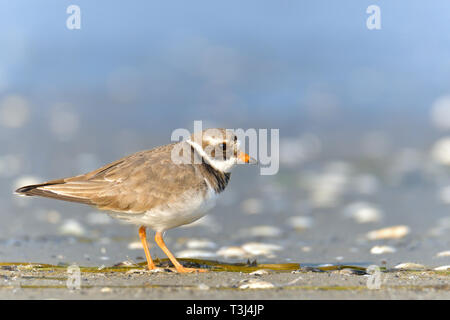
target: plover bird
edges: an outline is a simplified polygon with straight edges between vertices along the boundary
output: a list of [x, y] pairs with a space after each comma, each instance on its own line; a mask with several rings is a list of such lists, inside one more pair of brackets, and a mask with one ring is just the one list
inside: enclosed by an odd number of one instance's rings
[[49, 181], [41, 184], [25, 186], [16, 190], [19, 195], [38, 196], [92, 205], [101, 210], [105, 210], [111, 216], [139, 226], [139, 235], [144, 248], [149, 270], [156, 268], [149, 251], [146, 238], [146, 227], [156, 231], [155, 241], [168, 257], [178, 272], [206, 271], [205, 270], [185, 267], [180, 264], [164, 243], [163, 234], [166, 230], [194, 222], [202, 217], [214, 206], [217, 195], [225, 189], [230, 179], [230, 170], [238, 163], [257, 163], [250, 156], [239, 150], [239, 141], [232, 131], [224, 129], [209, 129], [193, 134], [186, 140], [135, 153], [88, 173], [77, 176]]

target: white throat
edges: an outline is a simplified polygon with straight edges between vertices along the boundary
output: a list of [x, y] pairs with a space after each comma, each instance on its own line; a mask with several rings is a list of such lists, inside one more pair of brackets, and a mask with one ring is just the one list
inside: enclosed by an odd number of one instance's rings
[[200, 145], [190, 139], [186, 140], [186, 142], [192, 146], [199, 154], [199, 155], [203, 157], [208, 164], [209, 164], [215, 169], [222, 172], [230, 172], [231, 170], [237, 162], [237, 159], [233, 157], [227, 160], [220, 160], [212, 159], [203, 149]]

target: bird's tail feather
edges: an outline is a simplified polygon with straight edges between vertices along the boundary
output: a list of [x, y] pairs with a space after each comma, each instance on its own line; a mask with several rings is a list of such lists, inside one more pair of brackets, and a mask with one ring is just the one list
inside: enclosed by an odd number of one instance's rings
[[85, 197], [77, 196], [74, 191], [73, 194], [68, 194], [60, 191], [57, 189], [64, 189], [70, 185], [70, 183], [66, 184], [66, 182], [64, 179], [60, 179], [40, 184], [32, 185], [25, 186], [18, 189], [15, 192], [20, 195], [29, 196], [38, 196], [56, 199], [59, 200], [68, 201], [87, 204], [92, 204], [91, 200]]

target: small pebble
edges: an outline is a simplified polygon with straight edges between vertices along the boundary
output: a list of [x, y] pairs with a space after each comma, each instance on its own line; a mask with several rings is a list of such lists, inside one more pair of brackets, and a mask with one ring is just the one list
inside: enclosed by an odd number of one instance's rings
[[312, 228], [313, 224], [313, 218], [306, 216], [296, 216], [288, 219], [287, 223], [291, 226], [296, 230], [301, 231], [307, 229]]
[[439, 252], [436, 256], [439, 257], [449, 257], [450, 255], [450, 250], [446, 251]]
[[399, 264], [394, 267], [395, 269], [412, 270], [422, 270], [427, 268], [423, 265], [415, 263], [409, 262], [405, 263], [403, 263]]
[[101, 290], [102, 293], [108, 293], [112, 292], [112, 289], [108, 287], [103, 287]]
[[218, 255], [216, 253], [208, 251], [202, 250], [184, 250], [177, 252], [176, 256], [180, 258], [210, 258], [215, 257]]
[[128, 249], [133, 250], [142, 250], [143, 248], [142, 242], [138, 241], [134, 241], [136, 242], [132, 242], [128, 244]]
[[396, 251], [396, 249], [394, 247], [390, 246], [375, 246], [371, 248], [370, 253], [375, 255], [389, 253], [395, 253]]
[[223, 247], [219, 249], [216, 253], [218, 255], [227, 258], [244, 258], [248, 256], [248, 254], [245, 250], [240, 247], [232, 246], [228, 247]]
[[446, 165], [450, 165], [450, 137], [444, 137], [435, 142], [435, 143], [431, 151], [431, 155], [434, 161], [441, 164]]
[[355, 269], [347, 268], [345, 268], [341, 270], [340, 269], [338, 273], [342, 275], [359, 275], [364, 274], [366, 273]]
[[254, 256], [262, 255], [270, 257], [274, 257], [273, 251], [277, 251], [282, 250], [282, 247], [278, 245], [272, 244], [260, 243], [254, 242], [250, 242], [242, 245], [242, 249], [243, 249], [248, 253]]
[[367, 233], [367, 237], [369, 240], [390, 239], [397, 239], [402, 238], [407, 235], [410, 231], [409, 227], [404, 225], [397, 225], [399, 226], [394, 226], [376, 230]]
[[271, 283], [266, 281], [262, 281], [257, 279], [245, 279], [247, 280], [243, 280], [240, 282], [239, 289], [265, 289], [274, 288], [274, 285]]
[[354, 219], [358, 223], [362, 224], [367, 223], [379, 222], [382, 218], [383, 215], [380, 209], [377, 208], [373, 205], [369, 203], [363, 202], [354, 202], [346, 207], [344, 211], [345, 215]]
[[154, 268], [156, 269], [148, 270], [148, 272], [153, 273], [159, 273], [170, 272], [174, 272], [170, 269], [160, 268]]
[[143, 274], [147, 272], [149, 272], [149, 270], [145, 269], [131, 269], [127, 271], [126, 274]]
[[136, 263], [133, 262], [128, 260], [124, 260], [126, 261], [123, 261], [119, 263], [114, 265], [115, 267], [124, 266], [136, 266]]
[[63, 225], [59, 228], [60, 233], [65, 235], [82, 236], [84, 235], [86, 231], [82, 224], [78, 222], [79, 221], [72, 219], [70, 219], [65, 221]]
[[257, 237], [277, 237], [281, 235], [282, 233], [281, 229], [280, 229], [276, 227], [265, 225], [261, 225], [263, 226], [257, 226], [250, 228], [242, 230], [241, 233], [246, 236]]
[[300, 270], [294, 271], [298, 273], [305, 272], [325, 272], [325, 271], [318, 268], [309, 266], [304, 266], [306, 267], [302, 267]]
[[191, 239], [186, 242], [186, 247], [190, 249], [215, 249], [217, 246], [217, 244], [209, 240], [205, 239]]
[[269, 272], [263, 269], [261, 269], [250, 273], [250, 275], [259, 276], [265, 275], [269, 274]]
[[449, 271], [450, 269], [450, 265], [443, 265], [445, 266], [441, 266], [434, 268], [434, 270], [439, 271]]
[[210, 288], [209, 286], [203, 283], [199, 284], [197, 287], [197, 289], [202, 290], [209, 290]]

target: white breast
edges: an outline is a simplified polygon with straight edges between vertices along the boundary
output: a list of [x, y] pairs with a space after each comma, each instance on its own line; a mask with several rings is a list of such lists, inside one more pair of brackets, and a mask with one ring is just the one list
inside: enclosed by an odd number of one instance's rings
[[214, 190], [208, 185], [208, 191], [204, 196], [202, 191], [191, 190], [187, 191], [179, 197], [177, 201], [168, 204], [162, 207], [158, 207], [141, 214], [123, 213], [113, 212], [109, 214], [115, 218], [118, 218], [128, 223], [139, 225], [143, 225], [156, 231], [163, 231], [196, 221], [205, 215], [207, 211], [215, 206], [217, 196]]

